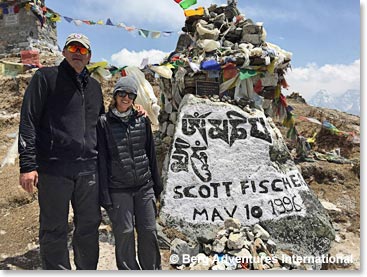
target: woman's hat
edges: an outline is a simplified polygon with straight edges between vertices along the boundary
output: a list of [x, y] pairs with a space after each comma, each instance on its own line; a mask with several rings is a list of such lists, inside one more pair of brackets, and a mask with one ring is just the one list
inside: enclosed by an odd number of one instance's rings
[[135, 94], [137, 95], [138, 89], [138, 85], [134, 77], [129, 75], [128, 76], [122, 77], [118, 80], [113, 91], [113, 96], [116, 96], [116, 93], [119, 91], [124, 91]]

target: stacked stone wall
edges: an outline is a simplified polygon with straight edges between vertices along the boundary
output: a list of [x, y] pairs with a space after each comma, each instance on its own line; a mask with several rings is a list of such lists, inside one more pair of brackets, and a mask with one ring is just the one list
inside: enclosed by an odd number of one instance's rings
[[[2, 3], [7, 9], [7, 13], [0, 16], [0, 58], [11, 54], [17, 54], [23, 50], [32, 50], [37, 49], [42, 51], [47, 49], [48, 51], [57, 50], [57, 38], [56, 23], [46, 20], [42, 26], [39, 19], [31, 10], [27, 10], [24, 6], [24, 3], [29, 1], [20, 0], [16, 1], [11, 1]], [[40, 1], [40, 3], [44, 4], [44, 1]], [[17, 6], [17, 10], [13, 8]]]

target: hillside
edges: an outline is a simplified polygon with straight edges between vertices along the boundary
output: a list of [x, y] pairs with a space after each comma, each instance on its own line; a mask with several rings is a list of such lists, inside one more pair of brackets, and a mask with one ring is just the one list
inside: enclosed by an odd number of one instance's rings
[[[354, 264], [325, 265], [324, 269], [360, 269], [360, 145], [353, 143], [342, 136], [333, 135], [316, 124], [297, 121], [297, 129], [306, 138], [311, 138], [316, 131], [316, 140], [312, 146], [312, 150], [307, 160], [296, 160], [305, 180], [326, 208], [333, 222], [337, 235], [329, 256], [346, 255], [352, 255]], [[14, 165], [6, 165], [0, 169], [0, 238], [0, 269], [36, 269], [40, 267], [38, 239], [38, 207], [36, 194], [30, 195], [23, 191], [18, 184], [19, 173], [17, 159]], [[32, 71], [14, 77], [0, 76], [0, 138], [2, 142], [0, 149], [0, 159], [3, 160], [14, 141], [19, 122], [19, 114], [23, 93], [32, 75]], [[286, 100], [294, 109], [294, 113], [300, 116], [316, 118], [321, 121], [326, 119], [339, 129], [348, 132], [360, 133], [360, 117], [333, 110], [313, 107], [303, 102], [299, 95], [293, 95]], [[111, 230], [106, 219], [100, 228], [101, 256], [99, 269], [114, 269], [114, 259], [111, 242]], [[316, 159], [315, 153], [325, 154], [340, 149], [340, 156], [346, 159], [346, 163]], [[108, 104], [109, 96], [115, 81], [120, 76], [115, 76], [110, 80], [102, 83], [106, 106]], [[159, 161], [163, 161], [166, 149], [158, 138], [156, 142]], [[168, 250], [162, 249], [163, 263], [163, 269], [172, 269], [168, 262]], [[55, 56], [41, 57], [41, 64], [53, 64], [59, 57]], [[296, 146], [294, 141], [286, 139], [288, 147], [296, 159]], [[278, 124], [280, 130], [285, 138], [288, 129]], [[18, 57], [13, 57], [13, 61], [19, 62]], [[153, 86], [157, 92], [159, 88]]]

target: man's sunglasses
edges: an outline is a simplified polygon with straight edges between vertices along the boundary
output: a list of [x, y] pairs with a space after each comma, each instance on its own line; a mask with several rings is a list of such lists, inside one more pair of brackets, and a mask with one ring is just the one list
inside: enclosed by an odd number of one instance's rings
[[118, 90], [117, 95], [123, 98], [127, 95], [128, 95], [128, 98], [132, 100], [135, 100], [137, 96], [136, 94], [127, 92], [125, 91], [119, 91]]
[[73, 45], [69, 45], [68, 47], [67, 45], [67, 50], [71, 53], [76, 53], [79, 49], [79, 53], [83, 55], [85, 55], [89, 53], [89, 50], [86, 48], [82, 46]]

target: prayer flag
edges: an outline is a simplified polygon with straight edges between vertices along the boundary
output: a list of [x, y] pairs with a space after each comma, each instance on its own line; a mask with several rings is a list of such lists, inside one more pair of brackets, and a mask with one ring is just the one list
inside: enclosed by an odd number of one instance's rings
[[204, 8], [202, 7], [198, 7], [198, 8], [191, 10], [186, 10], [185, 9], [184, 14], [186, 17], [195, 16], [199, 16], [204, 15]]
[[106, 22], [106, 25], [114, 26], [114, 25], [110, 19], [109, 17]]
[[75, 19], [74, 18], [73, 23], [77, 26], [83, 25], [82, 24], [83, 22], [81, 20]]
[[119, 23], [115, 26], [122, 28], [125, 28], [127, 26], [123, 23]]
[[147, 38], [148, 37], [150, 32], [147, 30], [139, 29], [139, 32], [138, 32], [140, 36], [141, 36], [145, 38]]
[[167, 37], [171, 35], [172, 35], [173, 32], [165, 31], [163, 31], [162, 34], [163, 36]]
[[150, 58], [143, 58], [143, 59], [141, 63], [140, 68], [144, 68], [148, 65], [149, 59]]
[[241, 69], [240, 72], [240, 80], [242, 80], [250, 78], [257, 75], [257, 72], [254, 70], [245, 69]]
[[64, 19], [69, 23], [73, 21], [73, 18], [68, 17], [64, 16]]
[[54, 22], [60, 22], [61, 20], [61, 18], [59, 14], [52, 14], [52, 16], [50, 18], [51, 21]]
[[127, 26], [126, 25], [125, 30], [130, 32], [136, 30], [136, 27], [132, 26]]
[[179, 6], [180, 5], [182, 9], [186, 9], [193, 5], [197, 3], [197, 0], [181, 0], [183, 1], [179, 2]]
[[151, 34], [151, 38], [156, 39], [160, 37], [161, 36], [161, 32], [157, 31], [152, 31]]

